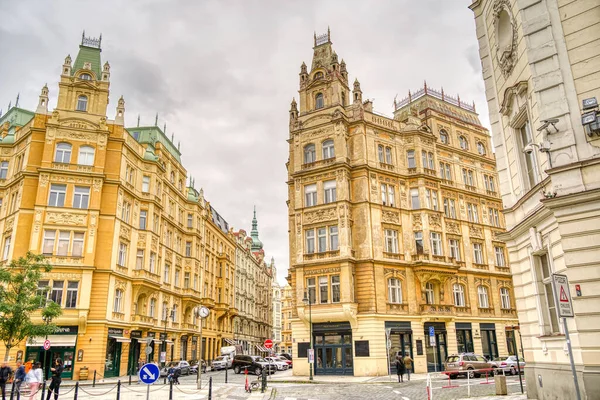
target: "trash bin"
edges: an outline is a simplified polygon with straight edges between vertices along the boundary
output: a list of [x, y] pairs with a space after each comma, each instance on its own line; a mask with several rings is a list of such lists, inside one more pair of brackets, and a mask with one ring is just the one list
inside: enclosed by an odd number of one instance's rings
[[494, 377], [495, 385], [495, 391], [496, 395], [507, 395], [507, 391], [506, 376], [504, 375], [497, 375]]
[[79, 380], [86, 380], [88, 379], [89, 371], [87, 367], [83, 367], [79, 369]]

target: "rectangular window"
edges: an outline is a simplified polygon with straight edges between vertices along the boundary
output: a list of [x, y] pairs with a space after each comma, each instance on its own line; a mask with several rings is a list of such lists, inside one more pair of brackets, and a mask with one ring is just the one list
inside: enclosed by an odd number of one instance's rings
[[53, 254], [54, 250], [55, 241], [56, 235], [56, 230], [45, 230], [44, 232], [43, 247], [43, 254], [49, 255]]
[[44, 307], [47, 301], [49, 294], [49, 281], [47, 280], [42, 280], [38, 282], [38, 287], [36, 295], [40, 296], [41, 298], [40, 304], [40, 308]]
[[418, 209], [420, 208], [419, 193], [417, 188], [415, 188], [410, 190], [411, 201], [412, 209]]
[[187, 218], [187, 227], [189, 228], [193, 228], [193, 215], [190, 213], [188, 213]]
[[385, 229], [384, 233], [385, 245], [385, 251], [389, 253], [392, 253], [397, 254], [398, 252], [398, 232], [395, 230], [389, 229]]
[[310, 303], [313, 304], [316, 302], [316, 283], [315, 278], [308, 278], [307, 281], [307, 288], [309, 300]]
[[428, 153], [429, 165], [429, 169], [433, 170], [435, 169], [434, 156], [432, 152]]
[[482, 308], [489, 308], [489, 302], [487, 288], [484, 286], [480, 286], [478, 287], [478, 291], [479, 307]]
[[423, 236], [422, 231], [418, 231], [414, 232], [415, 241], [416, 253], [419, 254], [423, 254], [424, 247], [423, 246]]
[[478, 212], [477, 205], [471, 203], [467, 203], [467, 208], [468, 220], [471, 222], [479, 223]]
[[391, 149], [390, 147], [386, 147], [385, 149], [386, 161], [387, 164], [392, 164], [392, 160]]
[[394, 186], [390, 185], [388, 185], [388, 195], [389, 205], [393, 207], [395, 203], [395, 190]]
[[149, 262], [149, 272], [151, 273], [155, 273], [156, 259], [156, 253], [152, 252], [150, 253]]
[[428, 169], [427, 152], [423, 150], [422, 153], [422, 168], [426, 169], [427, 167]]
[[339, 249], [338, 232], [338, 227], [336, 226], [330, 226], [329, 229], [329, 235], [330, 235], [329, 239], [330, 247], [330, 251], [336, 251]]
[[481, 243], [474, 243], [473, 245], [474, 259], [474, 263], [477, 264], [483, 264], [483, 247]]
[[160, 223], [159, 216], [158, 214], [154, 214], [153, 223], [153, 231], [158, 234], [159, 233]]
[[327, 250], [326, 247], [326, 242], [327, 244], [326, 237], [326, 228], [319, 228], [317, 229], [318, 241], [318, 252], [324, 252]]
[[66, 298], [65, 308], [76, 308], [77, 304], [78, 290], [78, 283], [80, 282], [74, 281], [68, 281], [67, 285], [67, 289]]
[[147, 223], [147, 211], [145, 210], [140, 210], [139, 223], [139, 229], [144, 230], [146, 229]]
[[431, 190], [431, 209], [437, 211], [439, 207], [438, 200], [438, 194], [436, 190]]
[[62, 256], [67, 256], [68, 254], [69, 247], [70, 241], [70, 231], [59, 231], [59, 235], [57, 251], [57, 255]]
[[190, 274], [189, 272], [185, 272], [184, 275], [184, 288], [190, 288]]
[[72, 256], [73, 257], [82, 257], [83, 255], [84, 239], [84, 232], [74, 232], [73, 235]]
[[127, 202], [123, 202], [121, 216], [122, 220], [123, 220], [127, 223], [129, 223], [130, 219], [131, 204]]
[[416, 168], [415, 154], [414, 150], [408, 150], [407, 153], [407, 164], [408, 168]]
[[509, 291], [508, 289], [504, 287], [500, 289], [501, 309], [511, 309], [511, 304]]
[[144, 265], [144, 251], [143, 249], [139, 249], [137, 250], [136, 259], [136, 269], [140, 270], [143, 269]]
[[74, 193], [73, 204], [73, 208], [87, 209], [89, 204], [89, 195], [90, 187], [85, 187], [75, 186]]
[[548, 254], [547, 253], [537, 257], [537, 268], [538, 292], [541, 296], [541, 307], [544, 319], [544, 327], [547, 334], [555, 333], [559, 333], [559, 323], [554, 296], [552, 285], [552, 269], [549, 260]]
[[339, 303], [340, 301], [340, 276], [338, 275], [333, 275], [335, 276], [331, 276], [331, 291], [332, 303]]
[[430, 235], [430, 241], [432, 253], [434, 255], [439, 256], [443, 255], [442, 245], [441, 238], [441, 234], [436, 232], [431, 232]]
[[142, 192], [145, 193], [149, 193], [150, 191], [150, 183], [151, 179], [150, 176], [143, 176], [142, 183]]
[[306, 252], [307, 254], [311, 254], [315, 252], [315, 233], [313, 229], [311, 229], [305, 231], [306, 245]]
[[191, 257], [192, 246], [192, 242], [188, 241], [186, 242], [185, 255], [187, 257]]
[[170, 266], [169, 264], [165, 264], [163, 280], [164, 280], [164, 283], [169, 283], [170, 277]]
[[381, 195], [382, 203], [383, 205], [387, 205], [387, 185], [383, 184], [381, 184]]
[[0, 179], [5, 179], [7, 178], [8, 170], [8, 165], [9, 165], [8, 161], [2, 161], [0, 164]]
[[329, 181], [325, 181], [323, 185], [324, 189], [324, 200], [326, 204], [331, 203], [336, 201], [336, 182], [335, 180], [331, 180]]
[[177, 268], [176, 267], [174, 278], [174, 285], [177, 287], [181, 286], [180, 285], [180, 276], [181, 270]]
[[64, 207], [64, 203], [66, 194], [66, 185], [58, 184], [51, 184], [49, 197], [49, 201], [48, 205], [56, 207]]
[[117, 265], [124, 267], [126, 262], [127, 249], [127, 245], [121, 242], [119, 245], [118, 256]]
[[63, 292], [64, 288], [64, 281], [54, 281], [52, 286], [52, 290], [50, 296], [51, 300], [59, 305], [62, 305]]
[[[527, 185], [529, 189], [535, 186], [539, 181], [539, 176], [537, 166], [535, 151], [527, 153], [525, 152], [521, 152], [523, 157], [524, 165], [522, 166], [522, 170], [524, 174], [524, 178]], [[519, 130], [519, 134], [521, 142], [521, 150], [528, 144], [533, 142], [529, 121], [527, 121]]]
[[500, 221], [499, 212], [498, 210], [493, 208], [489, 208], [489, 218], [491, 226], [500, 227]]
[[328, 301], [328, 277], [326, 276], [323, 276], [319, 277], [319, 285], [320, 303], [327, 303]]
[[494, 248], [495, 252], [496, 266], [502, 267], [506, 266], [505, 265], [504, 249], [503, 248], [499, 246], [495, 246]]
[[452, 257], [457, 261], [461, 261], [460, 252], [460, 247], [459, 240], [457, 239], [450, 239], [449, 241], [450, 255]]
[[305, 188], [305, 207], [315, 206], [317, 203], [317, 189], [316, 184], [312, 184], [310, 185], [306, 185]]
[[444, 206], [444, 213], [446, 217], [455, 219], [456, 217], [456, 213], [455, 200], [453, 199], [444, 198], [443, 202]]

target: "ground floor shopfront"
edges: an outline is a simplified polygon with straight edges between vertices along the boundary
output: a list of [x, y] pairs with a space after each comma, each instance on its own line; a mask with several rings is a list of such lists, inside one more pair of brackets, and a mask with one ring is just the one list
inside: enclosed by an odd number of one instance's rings
[[[441, 318], [419, 319], [359, 318], [354, 323], [346, 322], [312, 323], [312, 348], [314, 352], [314, 375], [339, 375], [372, 376], [395, 374], [395, 357], [399, 355], [410, 355], [414, 362], [412, 371], [418, 373], [442, 371], [444, 367], [444, 361], [448, 355], [463, 352], [474, 352], [492, 359], [501, 355], [515, 354], [515, 346], [521, 351], [520, 339], [512, 328], [518, 321], [501, 319], [493, 320], [461, 320], [450, 318], [440, 321]], [[311, 346], [310, 324], [297, 319], [293, 324], [293, 349], [295, 356], [294, 375], [308, 375], [308, 357]], [[432, 329], [433, 339], [429, 338]]]

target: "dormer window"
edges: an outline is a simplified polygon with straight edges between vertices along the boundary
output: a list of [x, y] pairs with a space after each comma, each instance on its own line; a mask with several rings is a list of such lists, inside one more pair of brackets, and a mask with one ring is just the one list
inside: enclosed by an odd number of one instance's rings
[[320, 109], [324, 107], [324, 97], [322, 93], [318, 93], [315, 98], [315, 109]]
[[86, 73], [82, 73], [80, 76], [80, 79], [85, 80], [92, 80], [92, 78], [90, 74]]
[[324, 77], [323, 73], [321, 72], [316, 72], [314, 76], [314, 80], [316, 80], [323, 79]]
[[81, 94], [78, 98], [76, 111], [87, 111], [87, 107], [88, 99], [86, 96], [82, 95]]

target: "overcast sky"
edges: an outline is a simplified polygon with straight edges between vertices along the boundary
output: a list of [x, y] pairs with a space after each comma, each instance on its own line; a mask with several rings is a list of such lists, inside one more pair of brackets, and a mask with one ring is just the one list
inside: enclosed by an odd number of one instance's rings
[[284, 284], [289, 260], [286, 173], [289, 103], [297, 96], [299, 67], [304, 60], [310, 67], [314, 31], [324, 34], [330, 25], [334, 51], [347, 62], [350, 83], [356, 77], [360, 80], [364, 98], [374, 99], [375, 110], [391, 116], [394, 95], [401, 99], [422, 86], [425, 79], [430, 86], [475, 102], [484, 126], [489, 126], [472, 12], [467, 8], [470, 0], [292, 1], [225, 0], [219, 1], [38, 1], [3, 1], [2, 8], [3, 19], [0, 25], [0, 108], [6, 112], [8, 103], [20, 93], [20, 107], [35, 110], [41, 87], [47, 82], [50, 90], [50, 106], [55, 107], [61, 66], [67, 53], [75, 58], [83, 29], [88, 37], [102, 35], [102, 60], [111, 63], [111, 91], [108, 118], [114, 118], [117, 98], [123, 94], [126, 104], [126, 126], [135, 126], [139, 113], [142, 125], [152, 125], [158, 111], [160, 127], [167, 122], [167, 134], [175, 133], [175, 142], [181, 141], [183, 165], [204, 190], [205, 196], [234, 229], [250, 231], [253, 205], [257, 207], [260, 236], [268, 259], [275, 256], [279, 282]]

